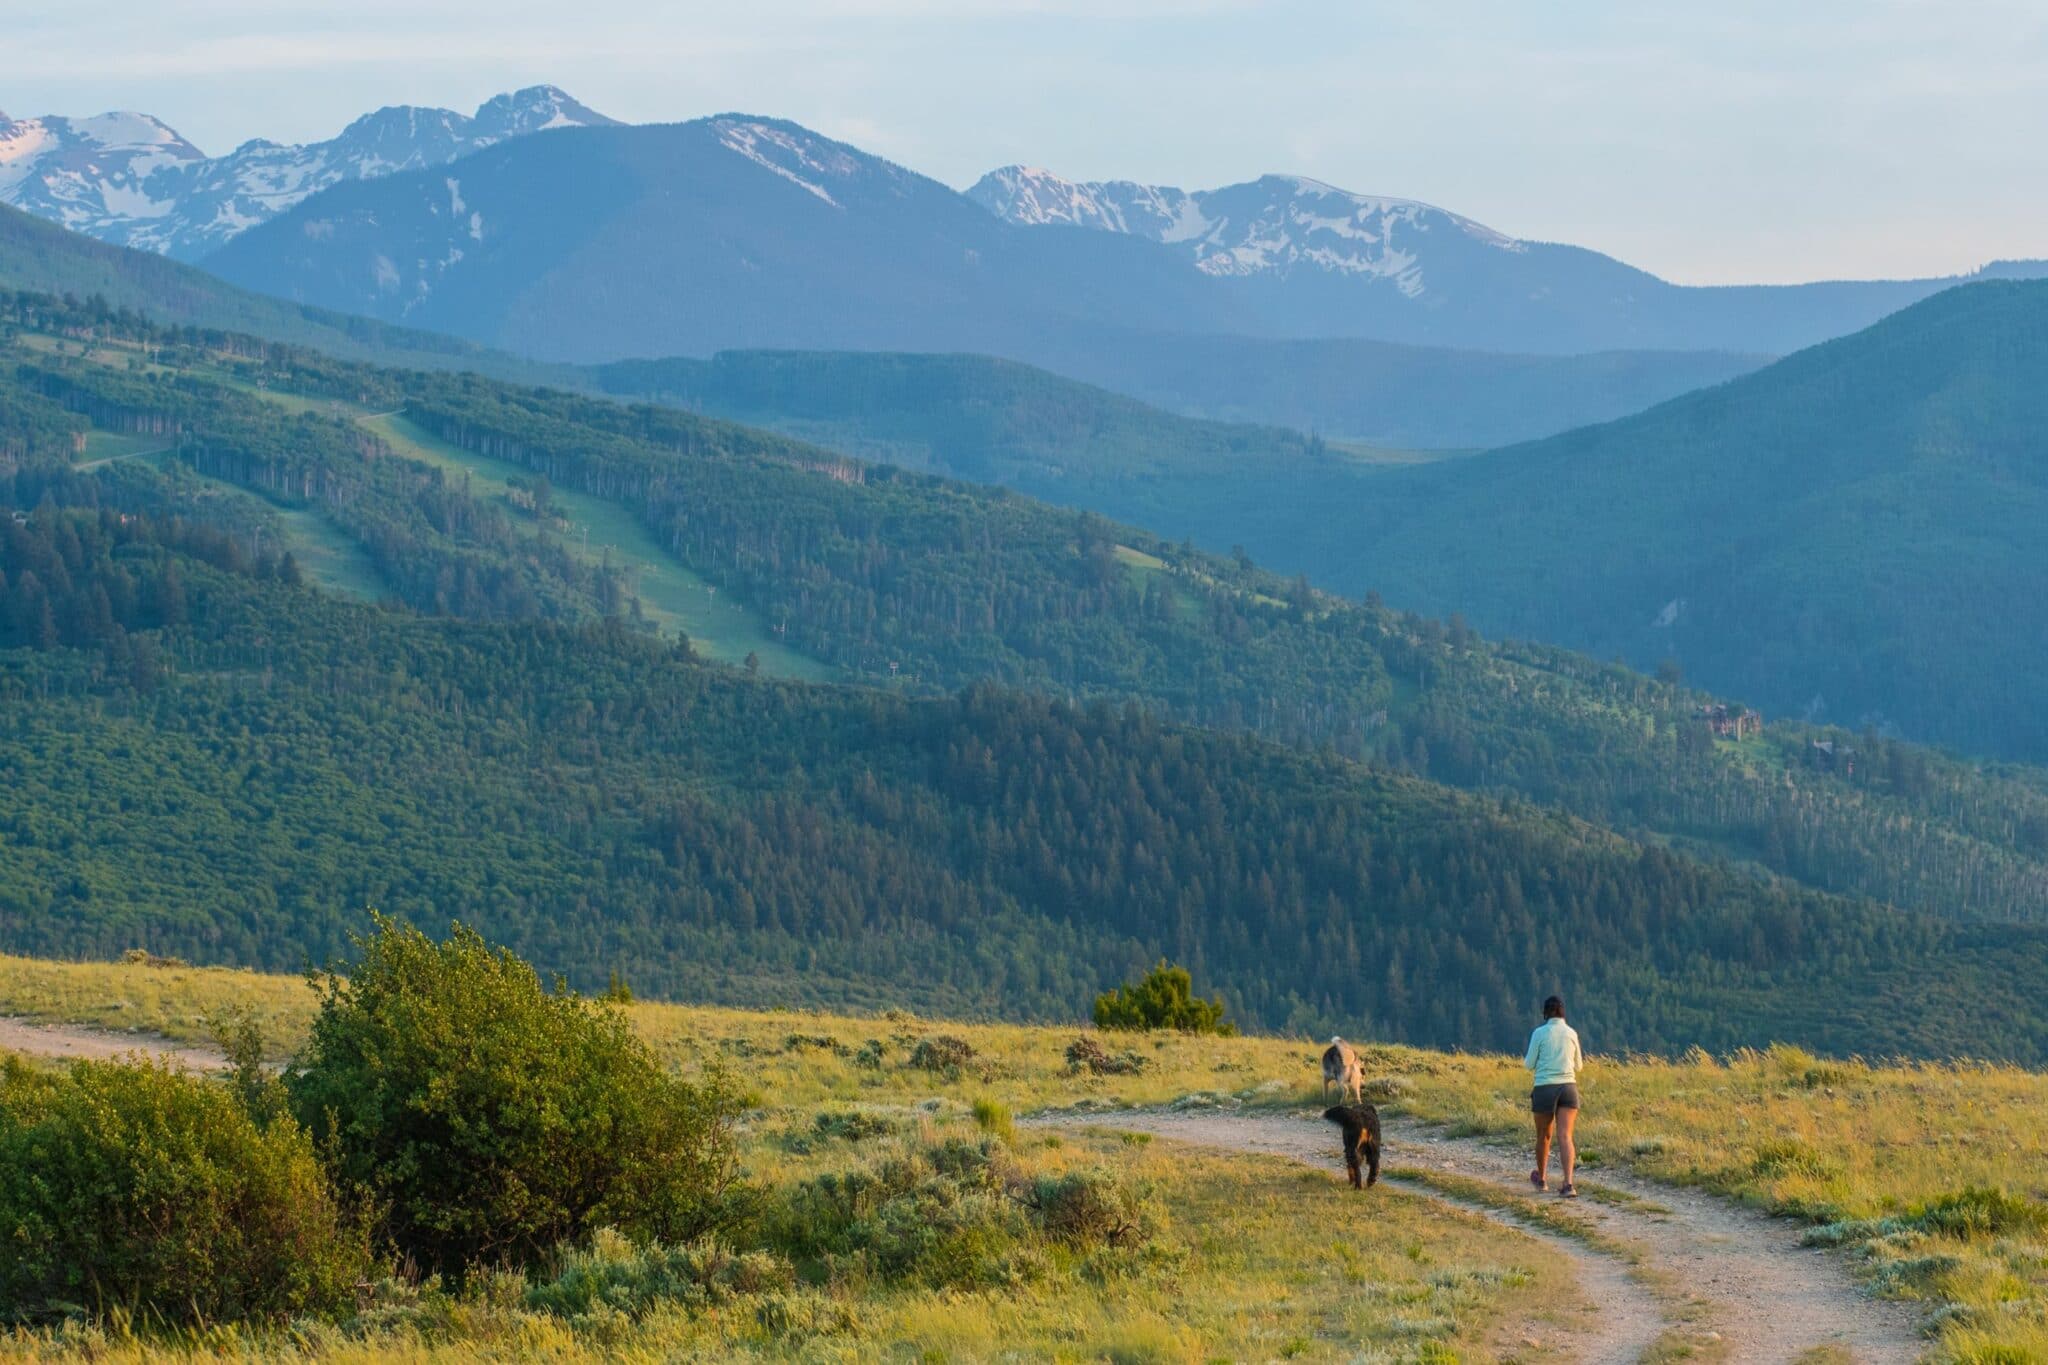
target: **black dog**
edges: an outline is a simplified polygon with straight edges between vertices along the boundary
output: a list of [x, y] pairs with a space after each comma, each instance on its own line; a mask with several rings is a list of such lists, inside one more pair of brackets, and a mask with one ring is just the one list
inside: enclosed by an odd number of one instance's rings
[[[1353, 1188], [1371, 1187], [1379, 1178], [1381, 1150], [1381, 1125], [1375, 1106], [1365, 1103], [1334, 1106], [1324, 1111], [1323, 1118], [1341, 1126], [1344, 1142], [1344, 1156], [1350, 1183]], [[1361, 1164], [1365, 1169], [1366, 1175], [1361, 1185]]]

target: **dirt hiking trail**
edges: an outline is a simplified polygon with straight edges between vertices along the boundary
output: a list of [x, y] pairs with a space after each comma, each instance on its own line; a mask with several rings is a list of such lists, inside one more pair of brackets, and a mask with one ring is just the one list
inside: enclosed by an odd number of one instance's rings
[[[1579, 1181], [1583, 1197], [1572, 1202], [1533, 1193], [1527, 1182], [1530, 1154], [1391, 1118], [1385, 1124], [1384, 1176], [1412, 1172], [1480, 1182], [1513, 1206], [1571, 1220], [1593, 1236], [1584, 1239], [1522, 1221], [1509, 1211], [1424, 1183], [1404, 1189], [1492, 1218], [1570, 1259], [1591, 1312], [1568, 1326], [1570, 1358], [1600, 1365], [1633, 1365], [1669, 1337], [1699, 1359], [1764, 1364], [1816, 1361], [1901, 1365], [1918, 1360], [1926, 1349], [1909, 1306], [1868, 1297], [1857, 1287], [1838, 1254], [1799, 1246], [1800, 1228], [1696, 1191], [1659, 1185], [1607, 1170]], [[1048, 1114], [1021, 1120], [1029, 1126], [1095, 1127], [1142, 1132], [1206, 1148], [1281, 1157], [1343, 1174], [1336, 1130], [1315, 1114], [1259, 1114], [1135, 1110]], [[141, 1052], [207, 1071], [226, 1066], [219, 1052], [162, 1038], [0, 1017], [0, 1049], [48, 1059], [106, 1058]], [[1547, 1324], [1534, 1329], [1542, 1337], [1558, 1330]]]
[[[1572, 1340], [1571, 1358], [1603, 1364], [1640, 1361], [1667, 1332], [1693, 1347], [1695, 1357], [1747, 1364], [1819, 1360], [1898, 1365], [1918, 1360], [1926, 1349], [1909, 1306], [1870, 1297], [1859, 1289], [1839, 1255], [1800, 1246], [1800, 1227], [1695, 1191], [1654, 1184], [1604, 1170], [1591, 1178], [1582, 1170], [1577, 1201], [1536, 1194], [1527, 1182], [1532, 1156], [1476, 1139], [1449, 1137], [1418, 1124], [1391, 1119], [1386, 1122], [1383, 1176], [1410, 1171], [1481, 1182], [1529, 1210], [1574, 1219], [1595, 1236], [1584, 1241], [1520, 1221], [1505, 1211], [1418, 1183], [1405, 1188], [1508, 1223], [1572, 1259], [1584, 1295], [1598, 1308]], [[1202, 1147], [1279, 1156], [1343, 1174], [1336, 1129], [1316, 1115], [1134, 1111], [1048, 1116], [1033, 1122], [1139, 1131]]]
[[182, 1045], [153, 1034], [130, 1034], [101, 1030], [79, 1025], [43, 1024], [12, 1017], [0, 1017], [0, 1052], [10, 1051], [37, 1058], [68, 1061], [84, 1059], [101, 1060], [138, 1053], [174, 1060], [194, 1070], [207, 1071], [226, 1069], [226, 1059], [216, 1050]]

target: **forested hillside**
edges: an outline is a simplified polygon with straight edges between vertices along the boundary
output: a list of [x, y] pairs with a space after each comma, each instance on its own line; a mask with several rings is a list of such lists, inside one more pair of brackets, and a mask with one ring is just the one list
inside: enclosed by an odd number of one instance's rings
[[979, 356], [835, 352], [725, 352], [709, 360], [620, 361], [595, 368], [600, 387], [622, 398], [648, 400], [777, 431], [861, 458], [955, 479], [999, 484], [1063, 505], [1085, 508], [1168, 535], [1230, 545], [1233, 512], [1249, 497], [1285, 498], [1287, 489], [1345, 475], [1355, 456], [1329, 449], [1323, 441], [1284, 428], [1184, 418], [1125, 397], [1021, 364]]
[[1800, 353], [1757, 373], [1618, 422], [1458, 462], [1382, 474], [1367, 497], [1265, 521], [1263, 533], [1342, 588], [1375, 587], [1422, 610], [1460, 609], [1488, 629], [1548, 639], [1650, 668], [1668, 656], [1704, 685], [1743, 696], [1774, 714], [1809, 714], [1860, 729], [1870, 725], [1965, 751], [2039, 761], [2048, 757], [2048, 718], [2038, 687], [2048, 668], [2048, 283], [1982, 283], [1941, 294], [1856, 335]]
[[[43, 335], [23, 338], [17, 385], [130, 424], [179, 425], [176, 465], [262, 492], [296, 532], [323, 528], [385, 568], [360, 590], [474, 618], [643, 619], [648, 577], [633, 580], [554, 505], [574, 495], [650, 537], [670, 587], [744, 611], [754, 645], [713, 638], [711, 652], [771, 673], [859, 681], [913, 695], [951, 692], [985, 679], [1063, 697], [1139, 700], [1175, 718], [1322, 749], [1468, 789], [1535, 800], [1592, 821], [1949, 919], [2038, 922], [2048, 917], [2048, 795], [2033, 771], [1994, 772], [1882, 740], [1773, 722], [1761, 738], [1715, 742], [1697, 717], [1697, 695], [1556, 649], [1485, 641], [1469, 628], [1330, 597], [1308, 585], [1017, 496], [855, 463], [800, 443], [663, 408], [637, 407], [450, 376], [380, 372], [271, 346], [239, 355], [157, 340], [116, 344], [105, 335], [125, 324], [43, 306]], [[402, 407], [414, 440], [401, 453], [362, 414]], [[91, 357], [54, 355], [47, 333], [98, 330]], [[375, 489], [415, 488], [416, 506], [380, 512]], [[338, 585], [311, 557], [317, 545], [298, 542], [314, 580]], [[292, 409], [290, 422], [262, 420], [265, 409]]]
[[[1402, 1038], [1500, 1044], [1540, 976], [1606, 1002], [1589, 1012], [1610, 1037], [1649, 1047], [1783, 1035], [1826, 1046], [2019, 1053], [2037, 1034], [2025, 984], [2041, 957], [2042, 870], [2048, 803], [2033, 774], [1996, 777], [1895, 745], [1863, 748], [1855, 774], [1815, 762], [1806, 731], [1716, 744], [1681, 691], [1555, 651], [1487, 644], [1469, 630], [1357, 603], [1014, 495], [871, 466], [695, 415], [442, 375], [379, 371], [273, 346], [172, 333], [93, 307], [14, 297], [8, 360], [0, 598], [7, 946], [41, 953], [153, 949], [282, 967], [338, 949], [364, 906], [474, 921], [588, 984], [617, 969], [644, 989], [740, 1000], [910, 1001], [953, 1011], [1053, 1015], [1163, 954], [1191, 964], [1258, 1022], [1302, 1027], [1361, 1017]], [[864, 687], [814, 687], [706, 665], [641, 612], [637, 589], [561, 510], [572, 496], [631, 510], [686, 574], [770, 623], [786, 657]], [[328, 537], [353, 549], [377, 607], [334, 595]], [[1958, 1002], [1944, 1015], [1897, 1007], [1908, 988]]]
[[[1525, 806], [1507, 806], [1249, 738], [1166, 726], [1133, 707], [1080, 708], [991, 689], [918, 702], [866, 691], [752, 681], [618, 627], [440, 622], [333, 601], [292, 583], [289, 569], [171, 520], [90, 507], [95, 483], [14, 476], [6, 494], [34, 493], [41, 510], [3, 528], [9, 638], [0, 742], [7, 948], [105, 954], [130, 946], [281, 967], [340, 951], [366, 904], [434, 922], [459, 915], [593, 986], [614, 969], [644, 990], [728, 999], [907, 1003], [981, 1014], [1063, 1015], [1108, 980], [1166, 953], [1191, 964], [1256, 1021], [1301, 1026], [1357, 1018], [1394, 1037], [1504, 1043], [1538, 984], [1564, 980], [1613, 1042], [1656, 1048], [1787, 1035], [1827, 1046], [2015, 1052], [2039, 1032], [2023, 983], [2040, 964], [2041, 935], [1959, 931], [1634, 845]], [[55, 640], [21, 638], [48, 610], [62, 621]], [[1930, 1003], [1925, 1012], [1894, 1007], [1907, 988]]]

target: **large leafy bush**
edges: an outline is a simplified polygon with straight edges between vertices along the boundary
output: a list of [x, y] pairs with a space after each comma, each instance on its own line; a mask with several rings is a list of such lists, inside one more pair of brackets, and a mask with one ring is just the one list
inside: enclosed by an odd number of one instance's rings
[[329, 974], [307, 1049], [285, 1081], [294, 1110], [328, 1147], [336, 1178], [373, 1196], [390, 1242], [425, 1268], [458, 1274], [479, 1263], [533, 1264], [564, 1242], [608, 1225], [637, 1240], [687, 1241], [723, 1225], [734, 1211], [738, 1171], [730, 1122], [737, 1101], [720, 1076], [693, 1085], [663, 1069], [614, 1005], [546, 989], [525, 962], [458, 925], [445, 943], [380, 917], [347, 979]]
[[286, 1117], [260, 1128], [227, 1086], [149, 1061], [80, 1062], [63, 1074], [35, 1072], [10, 1059], [0, 1071], [0, 1318], [28, 1321], [119, 1309], [139, 1321], [180, 1324], [330, 1311], [346, 1305], [369, 1263], [365, 1239], [339, 1215], [306, 1131]]

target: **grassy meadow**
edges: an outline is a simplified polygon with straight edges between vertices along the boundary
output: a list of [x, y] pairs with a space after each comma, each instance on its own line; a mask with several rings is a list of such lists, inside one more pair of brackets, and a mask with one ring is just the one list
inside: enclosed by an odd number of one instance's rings
[[[449, 1305], [439, 1327], [410, 1318], [387, 1334], [317, 1342], [333, 1358], [469, 1358], [507, 1354], [874, 1357], [885, 1343], [918, 1343], [900, 1358], [1202, 1359], [1383, 1357], [1389, 1359], [1543, 1359], [1545, 1333], [1529, 1316], [1558, 1290], [1541, 1249], [1400, 1187], [1375, 1192], [1370, 1223], [1360, 1223], [1355, 1198], [1327, 1176], [1252, 1157], [1181, 1153], [1113, 1131], [1116, 1108], [1160, 1105], [1300, 1109], [1318, 1100], [1317, 1046], [1307, 1039], [1097, 1035], [1074, 1028], [932, 1022], [899, 1011], [868, 1017], [635, 1003], [629, 1018], [658, 1054], [686, 1070], [725, 1066], [755, 1097], [746, 1126], [750, 1171], [771, 1187], [878, 1156], [843, 1132], [873, 1130], [884, 1147], [976, 1128], [1008, 1136], [1013, 1159], [1034, 1170], [1103, 1164], [1152, 1189], [1163, 1216], [1153, 1265], [1109, 1273], [1077, 1267], [1023, 1292], [902, 1291], [833, 1300], [853, 1316], [803, 1345], [752, 1317], [653, 1315], [611, 1335], [478, 1300]], [[1936, 1327], [1935, 1358], [1980, 1362], [2048, 1360], [2048, 1076], [2008, 1067], [1828, 1061], [1786, 1046], [1721, 1057], [1594, 1059], [1579, 1140], [1588, 1176], [1613, 1168], [1715, 1191], [1806, 1222], [1815, 1245], [1850, 1245], [1875, 1291], [1924, 1304]], [[257, 1017], [280, 1058], [303, 1037], [315, 1005], [299, 979], [174, 965], [66, 963], [0, 957], [0, 1013], [206, 1042], [212, 1013], [233, 1004]], [[1517, 1058], [1365, 1047], [1371, 1090], [1386, 1109], [1469, 1133], [1521, 1136], [1526, 1079]], [[1080, 1138], [1011, 1127], [1012, 1119], [1038, 1110], [1103, 1110], [1104, 1131]], [[1069, 1064], [1068, 1047], [1086, 1035], [1103, 1045], [1105, 1074]]]

